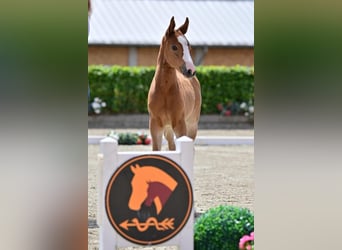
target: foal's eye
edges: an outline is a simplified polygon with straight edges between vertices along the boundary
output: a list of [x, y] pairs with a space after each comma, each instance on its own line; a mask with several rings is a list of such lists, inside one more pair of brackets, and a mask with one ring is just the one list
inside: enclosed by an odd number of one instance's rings
[[178, 49], [176, 45], [172, 45], [172, 50], [175, 51]]

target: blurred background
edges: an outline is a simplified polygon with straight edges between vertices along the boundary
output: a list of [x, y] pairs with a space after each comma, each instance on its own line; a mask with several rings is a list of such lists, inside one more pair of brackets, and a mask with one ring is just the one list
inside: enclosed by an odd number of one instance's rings
[[[89, 204], [87, 198], [92, 187], [88, 185], [89, 158], [96, 165], [96, 155], [89, 154], [89, 145], [85, 144], [89, 121], [87, 102], [88, 79], [92, 85], [90, 65], [98, 67], [101, 62], [88, 62], [89, 44], [96, 30], [91, 16], [89, 38], [87, 20], [87, 7], [84, 0], [70, 0], [50, 1], [37, 0], [25, 1], [1, 1], [0, 82], [1, 190], [2, 249], [86, 249], [89, 226]], [[255, 170], [256, 198], [254, 204], [258, 249], [337, 249], [339, 244], [342, 203], [340, 198], [342, 173], [341, 168], [341, 63], [341, 46], [342, 2], [334, 0], [322, 1], [283, 1], [259, 0], [255, 3], [255, 66], [257, 70], [255, 80], [258, 84], [255, 90], [256, 118]], [[153, 22], [161, 28], [154, 33], [159, 42], [172, 15], [163, 7], [164, 18]], [[203, 17], [200, 25], [194, 23], [196, 17], [191, 16], [188, 37], [192, 45], [197, 38], [191, 34], [210, 19]], [[219, 118], [228, 119], [234, 116], [225, 116], [215, 108], [218, 100], [204, 108], [213, 108]], [[183, 22], [185, 15], [177, 16], [186, 6], [182, 5], [175, 14], [177, 26]], [[99, 5], [114, 2], [109, 0], [94, 0], [94, 16]], [[211, 26], [206, 32], [216, 29], [225, 33], [230, 21], [219, 27]], [[101, 114], [114, 114], [121, 109], [114, 104], [114, 111], [102, 109]], [[244, 16], [231, 30], [236, 30], [248, 18]], [[143, 25], [139, 12], [130, 21], [140, 20], [137, 26]], [[100, 88], [92, 88], [91, 102], [95, 98]], [[107, 77], [100, 68], [96, 73], [98, 77]], [[113, 16], [121, 14], [121, 10], [111, 10]], [[213, 17], [210, 22], [218, 20], [227, 14]], [[130, 65], [127, 58], [124, 63], [116, 63], [120, 65]], [[111, 24], [122, 31], [126, 29], [121, 26]], [[200, 28], [199, 36], [205, 35], [204, 30]], [[235, 133], [237, 129], [225, 129], [224, 132], [231, 131]], [[141, 30], [142, 35], [152, 32]], [[155, 2], [136, 0], [134, 4], [141, 2]], [[74, 240], [81, 235], [83, 240]], [[128, 5], [132, 1], [121, 1]], [[242, 62], [235, 62], [246, 68]], [[105, 30], [109, 35], [113, 30]], [[229, 13], [232, 18], [237, 14]], [[105, 66], [111, 62], [102, 62]], [[202, 65], [206, 66], [205, 57]]]

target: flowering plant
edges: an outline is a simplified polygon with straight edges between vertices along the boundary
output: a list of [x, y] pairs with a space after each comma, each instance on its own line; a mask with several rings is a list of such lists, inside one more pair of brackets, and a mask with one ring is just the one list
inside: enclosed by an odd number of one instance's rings
[[99, 114], [101, 113], [101, 109], [106, 107], [106, 103], [101, 100], [100, 98], [96, 97], [95, 97], [93, 102], [91, 103], [91, 107], [95, 113], [95, 114]]
[[239, 249], [242, 250], [254, 250], [254, 232], [253, 232], [249, 235], [244, 235], [240, 240], [239, 245]]
[[218, 103], [216, 106], [221, 115], [227, 116], [236, 115], [243, 115], [251, 118], [252, 119], [253, 119], [254, 113], [254, 107], [251, 100], [248, 103], [244, 102], [239, 103], [237, 102], [230, 102], [230, 101], [225, 104], [221, 103]]
[[117, 133], [113, 131], [110, 131], [107, 135], [117, 140], [120, 146], [121, 145], [138, 145], [142, 144], [145, 145], [149, 145], [151, 142], [151, 138], [144, 132], [130, 133], [132, 132], [122, 133]]

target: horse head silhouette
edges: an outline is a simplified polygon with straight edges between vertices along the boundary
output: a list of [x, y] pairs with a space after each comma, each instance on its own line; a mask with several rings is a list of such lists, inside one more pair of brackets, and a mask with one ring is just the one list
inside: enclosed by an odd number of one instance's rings
[[129, 199], [128, 205], [129, 209], [136, 211], [140, 210], [142, 205], [151, 206], [153, 202], [155, 205], [157, 214], [159, 214], [172, 193], [175, 189], [178, 183], [169, 175], [160, 169], [152, 166], [140, 166], [137, 164], [134, 166], [130, 166], [131, 170], [134, 175], [131, 182], [132, 192]]

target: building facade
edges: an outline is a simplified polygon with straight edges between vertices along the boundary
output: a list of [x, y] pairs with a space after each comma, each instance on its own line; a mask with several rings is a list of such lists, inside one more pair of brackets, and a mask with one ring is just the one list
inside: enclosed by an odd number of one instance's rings
[[[109, 65], [138, 66], [151, 66], [156, 65], [159, 47], [140, 47], [118, 46], [112, 46], [90, 45], [88, 48], [88, 65], [98, 64]], [[243, 48], [235, 47], [209, 47], [206, 52], [203, 52], [199, 49], [193, 48], [192, 52], [192, 56], [196, 65], [218, 65], [233, 66], [239, 64], [239, 65], [252, 66], [254, 65], [254, 47], [248, 47]]]
[[188, 1], [184, 0], [172, 1], [168, 0], [136, 1], [99, 0], [94, 2], [93, 11], [90, 20], [90, 36], [88, 40], [88, 65], [98, 64], [109, 65], [142, 66], [151, 66], [156, 64], [161, 39], [169, 23], [170, 17], [175, 16], [177, 28], [184, 22], [185, 17], [189, 17], [190, 22], [188, 31], [186, 35], [192, 47], [192, 57], [196, 65], [222, 65], [229, 66], [238, 65], [254, 66], [254, 1]]

